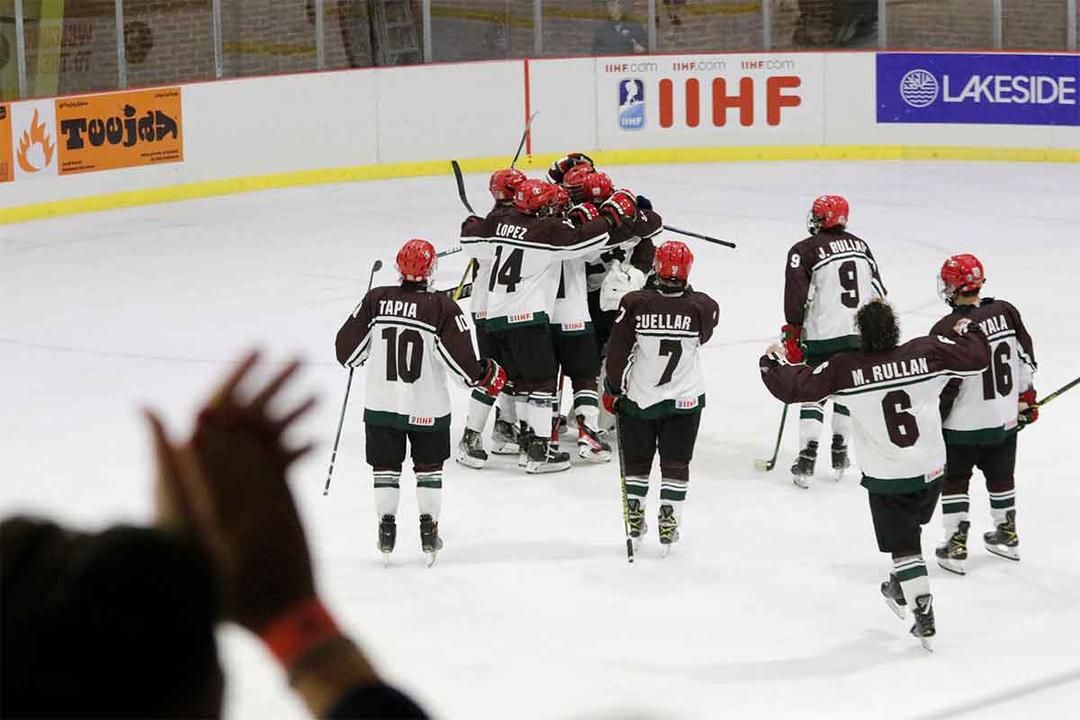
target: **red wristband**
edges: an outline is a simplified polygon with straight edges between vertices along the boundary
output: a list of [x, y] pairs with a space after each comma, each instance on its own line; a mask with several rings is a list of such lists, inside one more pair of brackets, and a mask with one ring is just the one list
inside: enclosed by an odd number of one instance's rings
[[314, 645], [339, 634], [339, 629], [330, 614], [317, 598], [311, 598], [293, 606], [271, 621], [259, 636], [282, 665], [287, 668], [301, 655]]

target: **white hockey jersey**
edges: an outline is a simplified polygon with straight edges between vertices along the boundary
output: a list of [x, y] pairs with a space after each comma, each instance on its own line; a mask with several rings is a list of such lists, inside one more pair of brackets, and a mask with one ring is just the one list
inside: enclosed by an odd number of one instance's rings
[[931, 332], [940, 332], [965, 317], [980, 327], [987, 337], [990, 348], [990, 364], [980, 377], [951, 382], [942, 395], [942, 414], [946, 417], [943, 424], [946, 443], [956, 445], [997, 444], [1007, 439], [1017, 431], [1019, 394], [1033, 387], [1033, 376], [1037, 368], [1032, 342], [1017, 309], [1008, 302], [985, 297], [979, 306], [961, 306], [936, 324]]
[[449, 429], [451, 408], [447, 382], [447, 370], [466, 387], [474, 387], [484, 373], [475, 352], [468, 324], [458, 305], [443, 293], [431, 293], [410, 282], [399, 286], [378, 287], [370, 291], [339, 330], [336, 341], [337, 358], [340, 363], [351, 369], [365, 364], [364, 422], [369, 424], [413, 431], [430, 431]]
[[578, 228], [568, 221], [553, 217], [541, 218], [521, 213], [513, 208], [500, 208], [484, 219], [470, 218], [463, 223], [461, 241], [466, 252], [477, 258], [491, 262], [488, 286], [486, 330], [493, 331], [536, 324], [549, 324], [553, 310], [561, 261], [596, 253], [609, 242], [608, 222], [603, 219], [591, 221]]
[[719, 308], [716, 302], [706, 294], [689, 289], [681, 293], [661, 293], [653, 288], [628, 293], [623, 297], [609, 339], [606, 363], [606, 382], [624, 396], [620, 403], [621, 412], [648, 418], [699, 411], [705, 404], [705, 376], [700, 357], [700, 348], [710, 339], [718, 321]]
[[862, 483], [871, 492], [883, 494], [913, 493], [944, 475], [946, 455], [939, 410], [939, 396], [950, 378], [977, 377], [987, 366], [989, 358], [985, 337], [976, 329], [963, 336], [931, 336], [918, 338], [885, 353], [843, 352], [814, 368], [804, 365], [786, 365], [767, 355], [760, 360], [763, 382], [774, 396], [785, 403], [818, 402], [830, 396], [851, 410], [854, 445], [864, 477]]
[[854, 321], [859, 308], [871, 300], [887, 296], [876, 262], [866, 242], [842, 230], [827, 229], [798, 243], [787, 253], [785, 283], [785, 316], [787, 324], [804, 327], [803, 339], [808, 356], [825, 356], [838, 351], [859, 348], [859, 340]]

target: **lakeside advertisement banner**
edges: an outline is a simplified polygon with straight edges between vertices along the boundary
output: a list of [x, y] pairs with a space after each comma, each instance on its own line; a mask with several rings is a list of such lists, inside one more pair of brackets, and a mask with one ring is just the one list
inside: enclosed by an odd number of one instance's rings
[[86, 96], [57, 100], [55, 109], [59, 151], [59, 174], [63, 175], [183, 161], [183, 137], [180, 87], [148, 90]]
[[1080, 126], [1080, 56], [1027, 54], [879, 53], [876, 57], [877, 92], [877, 122], [882, 123], [938, 123], [1060, 126]]
[[767, 144], [771, 142], [820, 143], [823, 130], [823, 60], [821, 55], [783, 54], [719, 54], [715, 55], [602, 58], [596, 59], [599, 139], [602, 148], [673, 146]]
[[13, 159], [13, 149], [10, 104], [0, 104], [0, 183], [14, 180]]

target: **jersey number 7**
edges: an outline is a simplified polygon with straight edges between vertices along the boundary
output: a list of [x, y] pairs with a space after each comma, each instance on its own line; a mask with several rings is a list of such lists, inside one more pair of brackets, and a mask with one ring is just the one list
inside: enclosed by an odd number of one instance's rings
[[669, 359], [657, 385], [659, 387], [669, 383], [672, 379], [675, 370], [682, 356], [682, 346], [681, 342], [676, 340], [665, 339], [660, 341], [659, 354], [662, 357], [667, 356]]

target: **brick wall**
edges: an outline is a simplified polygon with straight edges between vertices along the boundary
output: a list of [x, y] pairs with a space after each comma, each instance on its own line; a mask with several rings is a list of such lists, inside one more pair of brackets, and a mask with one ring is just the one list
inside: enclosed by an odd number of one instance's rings
[[[762, 1], [771, 3], [773, 49], [849, 46], [874, 47], [874, 0], [657, 0], [656, 33], [660, 52], [757, 50], [762, 44]], [[215, 76], [211, 24], [211, 0], [125, 0], [125, 28], [128, 82], [132, 86], [211, 79]], [[70, 93], [113, 88], [116, 84], [115, 29], [113, 0], [67, 0], [62, 28], [46, 28], [31, 17], [27, 22], [28, 65], [31, 79], [42, 78], [34, 94]], [[314, 0], [222, 0], [223, 62], [226, 77], [315, 70]], [[433, 59], [447, 61], [521, 57], [533, 55], [533, 0], [433, 0]], [[989, 48], [993, 41], [992, 0], [890, 0], [888, 8], [889, 47], [897, 48]], [[595, 34], [609, 23], [605, 3], [599, 0], [545, 0], [543, 36], [545, 56], [591, 55]], [[369, 17], [372, 0], [324, 0], [327, 68], [362, 67], [372, 65]], [[1007, 49], [1063, 49], [1066, 41], [1065, 0], [1004, 0], [1003, 35]], [[648, 21], [646, 0], [622, 0], [627, 22], [644, 36]], [[59, 54], [45, 52], [50, 43], [38, 41], [49, 33], [63, 33]], [[412, 1], [419, 33], [419, 0]], [[850, 40], [855, 26], [859, 36]]]

